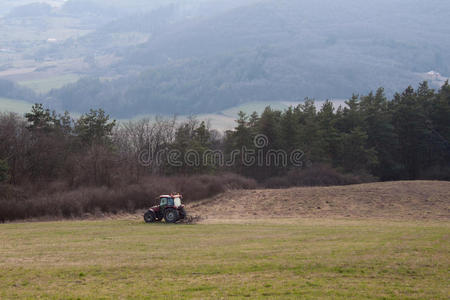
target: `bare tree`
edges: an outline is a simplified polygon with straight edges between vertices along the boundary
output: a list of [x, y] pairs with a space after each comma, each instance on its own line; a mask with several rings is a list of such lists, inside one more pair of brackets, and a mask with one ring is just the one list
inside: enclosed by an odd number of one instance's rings
[[10, 182], [16, 184], [17, 184], [24, 180], [27, 174], [27, 162], [26, 158], [31, 147], [30, 138], [30, 134], [26, 127], [27, 127], [27, 123], [24, 118], [14, 113], [0, 113], [0, 158], [6, 161], [9, 167], [10, 177]]
[[156, 117], [152, 119], [147, 118], [136, 121], [130, 121], [119, 126], [115, 131], [113, 136], [114, 142], [123, 161], [127, 162], [129, 171], [137, 183], [141, 177], [145, 172], [156, 173], [160, 171], [160, 166], [155, 163], [146, 164], [143, 160], [143, 154], [146, 154], [149, 161], [156, 159], [157, 154], [173, 141], [175, 137], [176, 117]]

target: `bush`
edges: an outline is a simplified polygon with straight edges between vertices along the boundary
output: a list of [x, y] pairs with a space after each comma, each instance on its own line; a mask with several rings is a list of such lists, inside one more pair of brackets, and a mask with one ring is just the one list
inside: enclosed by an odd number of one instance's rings
[[[57, 218], [65, 218], [82, 217], [87, 214], [94, 215], [106, 213], [113, 213], [126, 212], [133, 213], [139, 209], [144, 209], [157, 204], [159, 195], [174, 192], [183, 193], [185, 203], [196, 201], [214, 196], [230, 189], [256, 189], [258, 185], [256, 181], [233, 173], [225, 173], [216, 175], [170, 176], [172, 177], [150, 176], [145, 178], [138, 184], [118, 185], [113, 188], [101, 187], [81, 187], [71, 191], [66, 183], [59, 181], [49, 183], [46, 192], [39, 192], [31, 187], [24, 189], [0, 183], [0, 222], [24, 219], [48, 217]], [[281, 177], [274, 177], [263, 183], [266, 188], [285, 188], [295, 186], [323, 186], [355, 184], [365, 182], [370, 179], [359, 176], [340, 173], [336, 170], [326, 166], [314, 166], [313, 168], [302, 170], [294, 170]]]
[[163, 177], [152, 176], [146, 178], [139, 184], [120, 186], [114, 188], [100, 187], [86, 187], [73, 190], [67, 190], [67, 186], [59, 182], [52, 183], [47, 193], [31, 197], [24, 196], [33, 194], [33, 192], [5, 185], [1, 186], [0, 203], [0, 222], [23, 219], [47, 217], [65, 218], [82, 217], [87, 214], [110, 213], [128, 212], [133, 213], [138, 209], [147, 208], [158, 203], [158, 195], [174, 192], [181, 192], [185, 197], [183, 202], [190, 202], [214, 196], [228, 189], [247, 189], [256, 187], [256, 181], [234, 174], [210, 175]]
[[173, 192], [178, 192], [182, 194], [186, 203], [211, 197], [231, 189], [252, 189], [257, 187], [256, 181], [233, 173], [226, 173], [218, 175], [202, 175], [182, 176], [160, 177], [150, 177], [145, 180], [143, 184], [149, 190], [153, 191], [154, 197], [158, 197], [158, 195]]

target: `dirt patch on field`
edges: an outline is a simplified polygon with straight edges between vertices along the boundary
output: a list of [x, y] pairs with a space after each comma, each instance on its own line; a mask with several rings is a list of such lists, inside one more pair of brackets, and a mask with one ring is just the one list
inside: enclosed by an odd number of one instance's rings
[[243, 190], [229, 191], [216, 197], [192, 204], [187, 207], [189, 214], [201, 216], [203, 220], [208, 219], [237, 219], [295, 217], [338, 217], [361, 218], [403, 219], [426, 220], [450, 220], [450, 182], [428, 181], [404, 181], [398, 182], [376, 183], [334, 187], [306, 187], [271, 190]]

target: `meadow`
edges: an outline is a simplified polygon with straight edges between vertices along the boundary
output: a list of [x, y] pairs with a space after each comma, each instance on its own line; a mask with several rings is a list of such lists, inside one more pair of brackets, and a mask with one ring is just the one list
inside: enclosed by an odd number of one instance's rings
[[57, 89], [62, 87], [68, 84], [76, 82], [79, 78], [79, 76], [72, 74], [62, 75], [58, 76], [32, 80], [25, 81], [21, 81], [20, 84], [33, 90], [38, 93], [42, 93], [43, 94], [48, 92], [53, 89]]
[[146, 224], [137, 217], [112, 220], [12, 223], [0, 225], [0, 299], [34, 299], [38, 298], [61, 299], [239, 299], [315, 299], [322, 298], [345, 299], [446, 299], [450, 293], [449, 283], [450, 257], [450, 227], [448, 222], [426, 222], [349, 219], [309, 219], [209, 220], [193, 225]]
[[24, 114], [30, 111], [32, 106], [32, 104], [28, 102], [20, 100], [17, 100], [5, 98], [0, 97], [0, 112], [14, 112], [20, 114]]

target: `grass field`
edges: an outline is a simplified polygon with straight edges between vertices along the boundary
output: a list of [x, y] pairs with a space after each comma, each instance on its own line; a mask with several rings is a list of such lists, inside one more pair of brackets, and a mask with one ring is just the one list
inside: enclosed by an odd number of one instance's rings
[[0, 225], [0, 299], [18, 298], [87, 299], [109, 298], [132, 299], [190, 299], [228, 299], [233, 298], [272, 299], [324, 298], [343, 299], [448, 299], [450, 263], [450, 223], [444, 222], [377, 221], [326, 219], [315, 219], [241, 220], [209, 222], [205, 224], [187, 225], [144, 224], [140, 219], [121, 220], [77, 221], [12, 224]]
[[3, 98], [0, 97], [0, 112], [13, 112], [21, 114], [24, 114], [30, 111], [33, 104], [26, 102], [26, 101]]
[[69, 74], [53, 77], [45, 78], [37, 80], [22, 81], [20, 84], [27, 87], [32, 89], [36, 92], [41, 93], [46, 93], [53, 89], [57, 89], [62, 87], [68, 84], [76, 82], [80, 77], [74, 74]]

